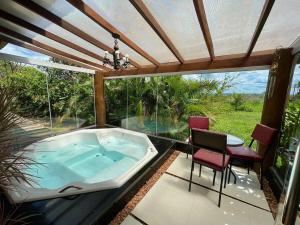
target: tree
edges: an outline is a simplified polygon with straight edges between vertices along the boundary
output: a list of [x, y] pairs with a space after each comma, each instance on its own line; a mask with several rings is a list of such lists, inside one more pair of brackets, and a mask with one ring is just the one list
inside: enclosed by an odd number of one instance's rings
[[241, 110], [243, 105], [245, 101], [242, 95], [240, 94], [234, 94], [232, 95], [233, 99], [230, 104], [232, 105], [235, 111]]

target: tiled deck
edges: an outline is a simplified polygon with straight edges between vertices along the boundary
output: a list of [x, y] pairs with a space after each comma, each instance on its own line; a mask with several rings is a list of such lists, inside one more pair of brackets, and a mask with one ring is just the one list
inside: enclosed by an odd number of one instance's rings
[[193, 178], [194, 183], [191, 192], [188, 192], [188, 184], [191, 162], [184, 153], [180, 153], [176, 159], [145, 196], [137, 205], [131, 213], [122, 223], [124, 225], [146, 224], [155, 225], [164, 225], [168, 224], [189, 225], [195, 224], [216, 225], [274, 225], [274, 220], [263, 192], [260, 190], [258, 178], [254, 172], [250, 172], [248, 176], [246, 171], [240, 168], [233, 168], [238, 176], [237, 184], [230, 183], [223, 192], [221, 208], [217, 208], [218, 193], [215, 191], [219, 189], [220, 174], [217, 175], [216, 181], [216, 185], [212, 187], [212, 181], [213, 175], [212, 170], [204, 167], [202, 169], [202, 177], [197, 176], [199, 171], [198, 166], [195, 167]]

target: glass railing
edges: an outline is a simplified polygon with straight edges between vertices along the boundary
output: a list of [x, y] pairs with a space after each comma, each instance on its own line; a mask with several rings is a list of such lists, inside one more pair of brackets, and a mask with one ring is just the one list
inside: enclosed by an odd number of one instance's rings
[[[246, 144], [250, 144], [251, 134], [256, 124], [260, 122], [264, 98], [264, 94], [268, 78], [268, 70], [263, 71], [205, 74], [162, 76], [110, 79], [105, 81], [105, 89], [107, 117], [107, 124], [121, 127], [137, 131], [175, 139], [181, 141], [186, 141], [188, 134], [188, 127], [187, 120], [190, 115], [202, 115], [210, 117], [210, 129], [235, 135], [245, 140]], [[259, 77], [257, 81], [253, 78]], [[251, 82], [257, 82], [252, 85]], [[248, 86], [252, 86], [252, 90]]]
[[34, 66], [17, 63], [1, 61], [0, 70], [1, 70], [0, 83], [0, 87], [8, 91], [9, 94], [12, 95], [12, 103], [14, 112], [19, 118], [17, 126], [12, 131], [13, 135], [19, 144], [41, 137], [45, 137], [64, 132], [92, 125], [95, 125], [94, 92], [93, 75], [65, 70], [46, 67]]

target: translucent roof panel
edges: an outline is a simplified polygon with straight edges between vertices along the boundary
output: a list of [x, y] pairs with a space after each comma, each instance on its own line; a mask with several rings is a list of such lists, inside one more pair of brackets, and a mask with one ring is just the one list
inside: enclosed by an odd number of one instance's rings
[[232, 0], [228, 1], [212, 0], [204, 0], [204, 6], [211, 35], [215, 53], [216, 56], [242, 53], [246, 53], [249, 46], [261, 13], [265, 1], [261, 0]]
[[24, 35], [30, 38], [35, 40], [52, 47], [54, 48], [81, 58], [84, 59], [88, 60], [95, 63], [102, 65], [102, 62], [89, 56], [70, 48], [57, 42], [43, 36], [37, 34], [33, 32], [14, 24], [1, 18], [0, 19], [0, 25], [5, 27], [9, 29]]
[[171, 40], [182, 56], [186, 60], [204, 58], [209, 57], [209, 55], [198, 20], [192, 0], [177, 1], [171, 0], [163, 0], [157, 1], [149, 0], [145, 0], [144, 2], [155, 18]]
[[300, 34], [300, 0], [276, 0], [274, 4], [270, 14], [266, 22], [255, 46], [254, 51], [259, 51], [267, 49], [274, 49], [278, 47], [289, 47], [296, 39]]
[[70, 41], [71, 39], [73, 44], [75, 44], [88, 50], [100, 56], [104, 56], [104, 51], [101, 49], [93, 45], [88, 42], [69, 32], [55, 24], [54, 24], [49, 21], [25, 8], [12, 1], [7, 1], [6, 4], [1, 4], [0, 8], [7, 11], [12, 14], [24, 20], [41, 28], [57, 35], [58, 36]]
[[[56, 15], [70, 23], [79, 29], [112, 48], [114, 44], [114, 40], [109, 32], [108, 32], [98, 25], [85, 15], [71, 5], [67, 1], [45, 0], [33, 0], [38, 4], [42, 6]], [[120, 51], [125, 54], [129, 54], [130, 58], [131, 58], [138, 63], [142, 65], [151, 65], [152, 63], [121, 42], [119, 42]], [[74, 35], [73, 34], [74, 38], [70, 39], [75, 42], [80, 38]], [[58, 26], [53, 25], [52, 32], [54, 32]], [[68, 31], [64, 31], [65, 34]], [[64, 30], [63, 28], [59, 30]]]
[[119, 0], [84, 0], [84, 2], [90, 6], [99, 14], [103, 17], [110, 23], [127, 36], [131, 40], [135, 43], [150, 55], [158, 61], [162, 63], [174, 62], [178, 61], [177, 59], [164, 43], [139, 13], [129, 1]]

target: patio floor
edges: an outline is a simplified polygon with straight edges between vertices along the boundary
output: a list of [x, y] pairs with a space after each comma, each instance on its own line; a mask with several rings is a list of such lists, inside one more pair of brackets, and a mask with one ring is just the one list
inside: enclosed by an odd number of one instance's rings
[[212, 181], [213, 175], [212, 170], [205, 167], [202, 168], [202, 176], [199, 178], [198, 174], [199, 170], [198, 166], [195, 167], [193, 178], [194, 183], [191, 192], [188, 192], [188, 184], [191, 162], [190, 158], [186, 159], [185, 153], [180, 153], [176, 159], [166, 171], [122, 223], [123, 225], [148, 224], [152, 225], [166, 224], [191, 225], [195, 224], [216, 225], [222, 224], [227, 225], [274, 225], [274, 220], [263, 192], [259, 187], [259, 182], [256, 174], [252, 170], [248, 176], [245, 170], [237, 167], [233, 168], [238, 176], [237, 184], [230, 183], [223, 192], [221, 208], [217, 208], [218, 193], [215, 191], [219, 189], [220, 175], [219, 173], [216, 178], [216, 185], [212, 187]]

